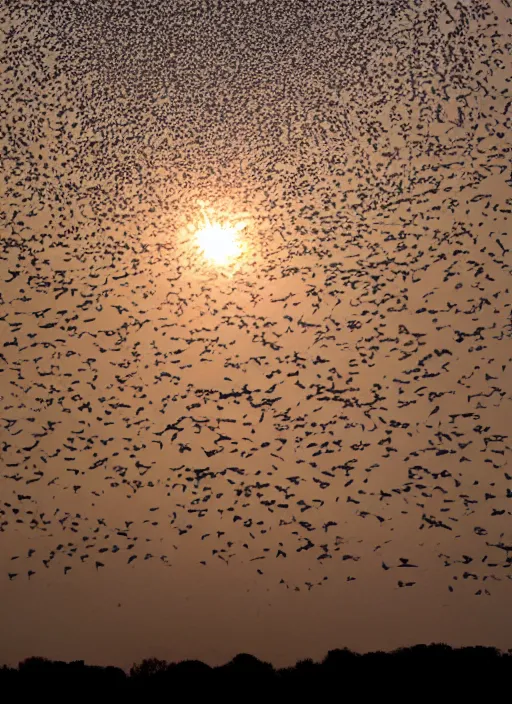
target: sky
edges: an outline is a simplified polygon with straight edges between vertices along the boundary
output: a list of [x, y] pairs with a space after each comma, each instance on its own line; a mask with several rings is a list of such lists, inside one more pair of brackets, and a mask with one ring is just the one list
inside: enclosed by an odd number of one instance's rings
[[[339, 646], [364, 651], [435, 641], [512, 648], [510, 603], [512, 574], [511, 377], [510, 134], [510, 8], [507, 0], [350, 2], [215, 0], [196, 2], [42, 0], [6, 2], [1, 11], [1, 90], [0, 409], [0, 662], [12, 664], [33, 655], [126, 667], [146, 657], [223, 663], [242, 651], [283, 666]], [[239, 239], [233, 256], [221, 258], [226, 230]]]

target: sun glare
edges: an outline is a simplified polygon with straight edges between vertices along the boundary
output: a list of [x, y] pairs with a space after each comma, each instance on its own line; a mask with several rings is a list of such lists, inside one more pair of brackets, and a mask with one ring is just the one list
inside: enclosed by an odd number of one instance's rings
[[241, 222], [231, 225], [228, 223], [211, 222], [206, 213], [203, 213], [204, 219], [203, 225], [199, 227], [196, 233], [197, 241], [199, 248], [207, 259], [219, 265], [227, 264], [232, 260], [238, 257], [242, 252], [242, 243], [239, 236], [240, 231], [247, 225]]

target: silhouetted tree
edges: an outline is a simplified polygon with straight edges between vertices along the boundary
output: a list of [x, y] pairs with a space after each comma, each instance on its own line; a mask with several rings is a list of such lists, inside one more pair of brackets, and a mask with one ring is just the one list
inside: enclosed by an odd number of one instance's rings
[[196, 660], [185, 660], [176, 664], [174, 674], [182, 679], [187, 678], [193, 679], [194, 678], [202, 679], [209, 678], [213, 672], [213, 668], [203, 662]]
[[25, 673], [29, 672], [32, 673], [39, 673], [47, 671], [52, 664], [50, 660], [44, 657], [33, 656], [28, 658], [27, 658], [19, 663], [18, 668], [20, 672]]
[[19, 675], [19, 671], [15, 669], [3, 665], [0, 669], [0, 691], [7, 686], [14, 685]]
[[269, 663], [264, 662], [252, 655], [242, 653], [234, 657], [231, 661], [217, 669], [217, 679], [221, 679], [225, 682], [232, 680], [240, 681], [241, 679], [255, 683], [260, 684], [268, 681], [274, 677], [275, 673], [273, 666]]
[[336, 649], [328, 651], [328, 652], [322, 663], [322, 667], [327, 671], [340, 673], [345, 668], [353, 664], [358, 655], [346, 648], [342, 649]]
[[166, 661], [155, 658], [149, 658], [144, 660], [138, 664], [133, 664], [130, 670], [130, 677], [133, 678], [146, 678], [145, 679], [153, 677], [158, 674], [164, 673], [168, 671], [171, 665]]
[[296, 664], [294, 669], [297, 676], [304, 678], [310, 678], [315, 677], [318, 673], [320, 666], [311, 659], [307, 658], [308, 659], [299, 660]]

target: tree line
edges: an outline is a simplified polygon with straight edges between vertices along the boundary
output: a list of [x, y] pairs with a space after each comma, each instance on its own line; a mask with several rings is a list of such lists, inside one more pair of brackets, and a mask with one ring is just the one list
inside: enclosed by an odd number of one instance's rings
[[59, 685], [75, 688], [79, 691], [89, 687], [115, 689], [134, 692], [163, 691], [177, 684], [196, 689], [205, 686], [227, 686], [238, 683], [257, 687], [301, 687], [307, 684], [315, 685], [324, 682], [359, 682], [367, 692], [377, 690], [382, 684], [381, 677], [398, 679], [403, 683], [420, 684], [423, 689], [431, 687], [437, 682], [445, 686], [449, 678], [460, 685], [483, 680], [491, 669], [509, 681], [512, 674], [512, 650], [504, 652], [493, 647], [477, 646], [454, 648], [442, 642], [401, 648], [388, 652], [379, 651], [360, 654], [346, 648], [330, 650], [322, 661], [316, 662], [311, 659], [299, 660], [294, 666], [278, 668], [249, 654], [238, 654], [229, 663], [214, 667], [197, 660], [170, 662], [155, 658], [149, 658], [133, 665], [127, 673], [119, 667], [86, 665], [84, 661], [55, 661], [40, 657], [31, 657], [20, 662], [17, 668], [0, 667], [0, 691], [9, 686], [55, 687]]

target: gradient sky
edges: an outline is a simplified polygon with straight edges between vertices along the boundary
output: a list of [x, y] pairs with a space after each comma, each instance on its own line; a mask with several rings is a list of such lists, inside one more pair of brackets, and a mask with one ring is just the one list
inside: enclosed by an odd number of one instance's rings
[[[221, 1], [196, 2], [43, 0], [5, 3], [2, 19], [2, 239], [0, 275], [0, 662], [13, 663], [32, 655], [126, 666], [145, 657], [196, 658], [218, 665], [244, 650], [280, 666], [342, 646], [364, 651], [432, 641], [512, 647], [510, 602], [512, 565], [510, 437], [512, 298], [510, 294], [510, 15], [507, 1], [385, 2]], [[207, 203], [212, 220], [245, 221], [243, 255], [224, 266], [212, 263], [198, 250], [195, 232], [201, 220], [200, 200]]]

